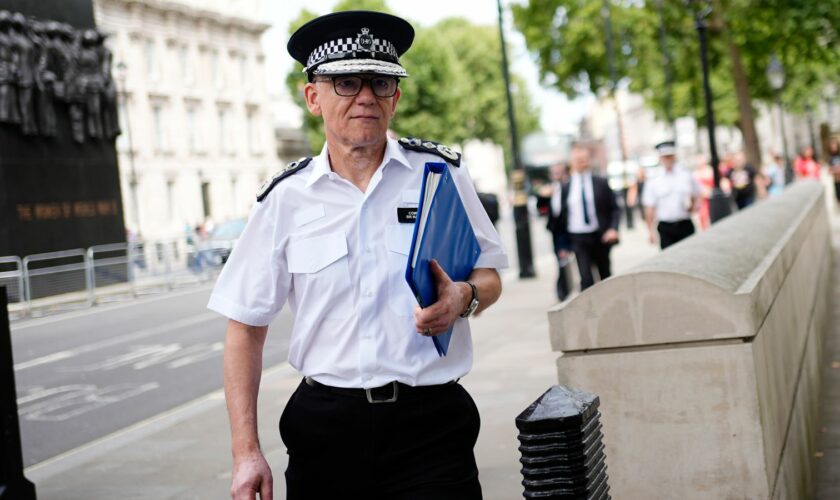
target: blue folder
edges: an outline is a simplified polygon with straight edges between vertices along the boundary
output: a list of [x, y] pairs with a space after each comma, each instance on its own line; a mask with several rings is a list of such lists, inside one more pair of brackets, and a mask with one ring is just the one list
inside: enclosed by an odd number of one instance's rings
[[[454, 282], [468, 279], [480, 254], [480, 248], [461, 199], [447, 164], [430, 162], [425, 164], [416, 221], [407, 263], [406, 279], [420, 306], [425, 308], [437, 302], [437, 290], [435, 281], [430, 269], [430, 260], [435, 259]], [[434, 344], [440, 357], [446, 355], [452, 334], [452, 327], [447, 332], [433, 337]], [[436, 174], [440, 176], [436, 186], [431, 181], [430, 174]], [[426, 215], [425, 228], [420, 228], [424, 212]], [[411, 265], [415, 260], [415, 248], [417, 257], [415, 266]], [[434, 188], [433, 194], [427, 192]]]

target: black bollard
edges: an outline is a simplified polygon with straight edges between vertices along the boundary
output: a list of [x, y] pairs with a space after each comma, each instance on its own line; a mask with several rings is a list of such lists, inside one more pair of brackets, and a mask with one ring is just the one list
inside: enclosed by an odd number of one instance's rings
[[528, 499], [556, 499], [595, 500], [610, 499], [604, 449], [602, 438], [598, 397], [591, 393], [555, 385], [547, 391], [516, 418], [516, 425], [520, 432], [519, 436], [524, 490], [524, 497]]
[[12, 357], [11, 336], [8, 317], [6, 287], [0, 287], [0, 454], [0, 500], [36, 500], [35, 485], [24, 477], [22, 453], [19, 429], [13, 361]]

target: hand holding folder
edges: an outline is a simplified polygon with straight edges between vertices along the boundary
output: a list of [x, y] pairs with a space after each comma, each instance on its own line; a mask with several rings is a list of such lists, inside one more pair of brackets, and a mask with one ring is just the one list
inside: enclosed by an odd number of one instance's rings
[[[463, 281], [469, 277], [480, 254], [480, 248], [453, 179], [446, 163], [428, 162], [425, 166], [416, 222], [406, 270], [406, 279], [421, 307], [428, 307], [437, 301], [437, 286], [430, 268], [430, 260], [435, 259], [453, 281]], [[448, 331], [433, 337], [434, 344], [440, 356], [446, 356], [452, 333], [451, 326]]]

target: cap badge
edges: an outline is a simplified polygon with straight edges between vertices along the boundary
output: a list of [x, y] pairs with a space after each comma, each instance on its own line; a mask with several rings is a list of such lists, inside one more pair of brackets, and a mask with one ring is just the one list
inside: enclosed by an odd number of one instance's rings
[[362, 28], [361, 33], [357, 35], [356, 43], [359, 47], [359, 50], [371, 52], [372, 51], [373, 43], [373, 36], [369, 32], [369, 28]]

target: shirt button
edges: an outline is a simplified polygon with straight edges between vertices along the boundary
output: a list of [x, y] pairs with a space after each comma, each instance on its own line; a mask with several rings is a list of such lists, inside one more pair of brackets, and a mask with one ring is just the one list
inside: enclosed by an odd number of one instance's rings
[[369, 289], [365, 289], [364, 291], [364, 295], [368, 297], [371, 297], [373, 294], [371, 290]]
[[371, 379], [371, 375], [367, 374], [364, 374], [362, 377], [363, 380], [366, 381], [370, 380]]
[[367, 253], [372, 253], [373, 250], [371, 246], [369, 245], [365, 247], [366, 254]]

